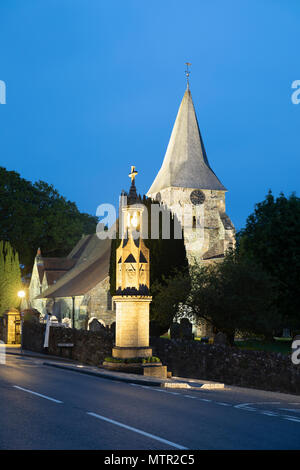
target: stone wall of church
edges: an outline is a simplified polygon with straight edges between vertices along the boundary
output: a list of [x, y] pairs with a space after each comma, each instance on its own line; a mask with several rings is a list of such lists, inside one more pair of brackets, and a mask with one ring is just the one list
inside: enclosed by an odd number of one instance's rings
[[[58, 321], [61, 322], [65, 318], [70, 318], [71, 320], [73, 309], [73, 302], [72, 297], [60, 297], [53, 300], [48, 300], [48, 306], [47, 310], [57, 317]], [[82, 300], [83, 296], [76, 296], [74, 302], [75, 321], [78, 320], [79, 314], [80, 304]]]
[[[109, 292], [109, 278], [107, 277], [84, 295], [80, 296], [75, 296], [74, 303], [75, 323], [75, 327], [79, 329], [88, 329], [89, 322], [95, 318], [100, 321], [103, 325], [108, 326], [115, 322], [115, 311], [113, 302]], [[35, 299], [36, 296], [40, 294], [40, 286], [38, 274], [33, 271], [30, 287], [30, 306], [36, 309], [44, 316], [47, 312], [56, 316], [59, 322], [66, 318], [72, 319], [73, 307], [73, 301], [72, 297], [61, 297], [53, 299]]]
[[107, 326], [111, 325], [115, 320], [116, 316], [115, 307], [110, 294], [109, 289], [109, 276], [99, 283], [84, 296], [84, 301], [86, 302], [88, 314], [89, 322], [94, 318], [98, 319], [103, 324]]
[[41, 291], [41, 285], [38, 271], [36, 262], [35, 261], [33, 268], [32, 274], [29, 287], [29, 307], [37, 309], [40, 313], [44, 315], [46, 312], [46, 303], [44, 299], [36, 299], [36, 297], [40, 295]]
[[[176, 214], [182, 224], [182, 213], [187, 214], [184, 221], [184, 235], [187, 254], [190, 260], [194, 258], [202, 259], [203, 255], [211, 258], [222, 255], [230, 246], [234, 246], [234, 226], [225, 212], [225, 191], [215, 190], [201, 190], [205, 197], [204, 204], [192, 205], [190, 198], [193, 189], [187, 188], [172, 187], [161, 190], [159, 197], [162, 203], [168, 207], [172, 212]], [[150, 196], [154, 199], [158, 196], [154, 194]]]

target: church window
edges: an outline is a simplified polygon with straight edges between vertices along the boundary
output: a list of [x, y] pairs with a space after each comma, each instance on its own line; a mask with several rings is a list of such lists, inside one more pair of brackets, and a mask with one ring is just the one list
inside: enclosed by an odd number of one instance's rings
[[108, 290], [107, 295], [107, 310], [112, 310], [112, 298], [110, 293]]

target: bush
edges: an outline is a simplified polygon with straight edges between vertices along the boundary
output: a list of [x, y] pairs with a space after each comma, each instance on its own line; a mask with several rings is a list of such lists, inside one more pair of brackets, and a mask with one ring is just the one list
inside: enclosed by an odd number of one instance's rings
[[103, 360], [106, 362], [117, 363], [122, 363], [125, 361], [122, 359], [120, 359], [112, 357], [107, 357]]
[[105, 358], [105, 362], [118, 363], [129, 364], [133, 364], [137, 363], [140, 364], [155, 363], [159, 363], [161, 362], [159, 358], [154, 356], [150, 356], [152, 357], [141, 358], [143, 357], [129, 358], [123, 358], [125, 359], [120, 358], [108, 357]]
[[157, 357], [153, 356], [151, 357], [143, 358], [142, 362], [143, 364], [152, 363], [159, 363], [162, 361]]

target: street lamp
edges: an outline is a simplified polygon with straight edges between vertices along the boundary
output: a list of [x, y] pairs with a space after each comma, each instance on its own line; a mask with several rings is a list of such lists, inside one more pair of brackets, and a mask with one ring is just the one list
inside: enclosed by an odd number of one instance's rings
[[23, 299], [24, 298], [26, 294], [24, 290], [19, 290], [17, 294], [20, 299]]

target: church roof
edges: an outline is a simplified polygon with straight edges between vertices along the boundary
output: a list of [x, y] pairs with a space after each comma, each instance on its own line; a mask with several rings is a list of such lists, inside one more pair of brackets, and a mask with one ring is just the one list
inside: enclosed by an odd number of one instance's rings
[[63, 257], [62, 258], [56, 257], [51, 258], [47, 257], [43, 257], [39, 254], [39, 261], [37, 265], [40, 281], [41, 283], [45, 272], [46, 273], [48, 274], [51, 272], [61, 272], [62, 274], [66, 272], [74, 266], [76, 262], [76, 260]]
[[100, 240], [96, 234], [84, 236], [76, 245], [67, 258], [73, 266], [63, 276], [58, 278], [55, 283], [36, 298], [45, 298], [68, 297], [82, 295], [86, 293], [107, 277], [109, 272], [111, 239]]
[[61, 277], [65, 274], [66, 274], [67, 270], [47, 270], [43, 273], [46, 278], [48, 286], [49, 286], [55, 283]]
[[152, 195], [165, 188], [172, 187], [178, 187], [199, 189], [220, 190], [226, 190], [213, 171], [209, 164], [200, 131], [196, 115], [190, 90], [187, 88], [182, 99], [162, 166], [147, 194]]

